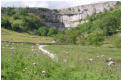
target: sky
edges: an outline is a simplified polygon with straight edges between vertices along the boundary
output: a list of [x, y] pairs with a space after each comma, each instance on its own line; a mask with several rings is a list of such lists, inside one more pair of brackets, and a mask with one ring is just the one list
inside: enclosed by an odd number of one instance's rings
[[1, 6], [4, 7], [40, 7], [52, 9], [56, 9], [65, 8], [77, 6], [82, 5], [94, 3], [96, 3], [108, 1], [121, 1], [121, 0], [3, 0], [0, 2], [2, 2]]

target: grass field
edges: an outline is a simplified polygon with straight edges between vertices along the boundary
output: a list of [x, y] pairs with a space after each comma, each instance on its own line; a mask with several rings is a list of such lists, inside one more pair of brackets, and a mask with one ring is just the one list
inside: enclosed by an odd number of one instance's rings
[[1, 27], [1, 32], [2, 36], [1, 37], [2, 41], [16, 42], [26, 42], [39, 43], [50, 43], [54, 40], [50, 37], [38, 36], [34, 35], [30, 35], [27, 33], [20, 33], [9, 30], [2, 28]]
[[[2, 54], [1, 61], [2, 66], [1, 69], [2, 75], [2, 79], [7, 79], [11, 80], [13, 79], [32, 80], [30, 79], [37, 80], [54, 80], [52, 79], [57, 80], [59, 79], [64, 80], [83, 80], [87, 79], [85, 80], [105, 79], [103, 80], [112, 79], [121, 79], [121, 49], [113, 48], [106, 48], [86, 46], [68, 45], [52, 45], [44, 47], [44, 48], [53, 53], [57, 55], [58, 61], [56, 59], [56, 61], [51, 59], [47, 56], [42, 54], [38, 49], [38, 47], [37, 45], [31, 46], [33, 45], [19, 44], [2, 43]], [[108, 60], [109, 57], [112, 57], [113, 61], [114, 59], [115, 65], [113, 66], [108, 66], [109, 61]], [[91, 62], [87, 60], [92, 58], [94, 60]], [[43, 72], [44, 71], [47, 73], [43, 74]]]

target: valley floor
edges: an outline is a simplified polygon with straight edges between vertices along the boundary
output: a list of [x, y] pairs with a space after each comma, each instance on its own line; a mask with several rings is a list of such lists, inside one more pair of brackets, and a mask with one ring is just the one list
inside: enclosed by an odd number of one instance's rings
[[[100, 80], [117, 79], [117, 80], [121, 79], [121, 49], [113, 48], [108, 48], [94, 47], [88, 46], [68, 45], [52, 45], [44, 47], [43, 48], [54, 54], [58, 57], [58, 60], [54, 60], [44, 54], [39, 50], [37, 45], [20, 44], [8, 43], [2, 43], [1, 62], [1, 74], [2, 79], [9, 80], [14, 80], [12, 79], [21, 80], [65, 80], [92, 80], [96, 79]], [[112, 66], [108, 66], [109, 62], [109, 58], [112, 58], [115, 63], [116, 64]], [[91, 60], [92, 58], [92, 62]]]

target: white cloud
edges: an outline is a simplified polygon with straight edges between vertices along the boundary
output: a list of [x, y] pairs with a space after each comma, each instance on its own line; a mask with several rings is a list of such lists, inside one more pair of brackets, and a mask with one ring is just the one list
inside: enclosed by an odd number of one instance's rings
[[23, 3], [26, 8], [26, 6], [29, 7], [43, 7], [48, 8], [48, 3], [44, 1], [38, 1], [40, 2], [36, 1], [37, 2], [33, 1], [30, 2], [26, 1], [21, 2]]
[[[27, 7], [25, 6], [30, 7], [43, 7], [53, 9], [58, 8], [56, 9], [60, 8], [64, 8], [76, 6], [87, 4], [98, 2], [105, 1], [117, 1], [115, 0], [2, 0], [2, 6], [7, 7], [7, 6], [11, 6], [14, 7], [12, 6], [17, 7]], [[121, 0], [117, 0], [120, 1], [121, 1]]]

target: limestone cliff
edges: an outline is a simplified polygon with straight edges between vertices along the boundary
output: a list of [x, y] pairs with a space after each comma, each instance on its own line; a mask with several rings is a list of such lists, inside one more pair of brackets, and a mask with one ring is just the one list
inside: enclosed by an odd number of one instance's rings
[[[47, 20], [46, 22], [42, 22], [48, 27], [56, 27], [60, 30], [61, 30], [66, 27], [67, 28], [71, 27], [75, 27], [79, 24], [82, 23], [84, 23], [85, 21], [80, 21], [82, 22], [78, 21], [81, 19], [85, 19], [87, 16], [88, 14], [89, 16], [92, 15], [94, 13], [104, 12], [106, 10], [110, 10], [110, 9], [115, 7], [116, 1], [112, 1], [110, 2], [97, 3], [93, 4], [85, 5], [74, 7], [62, 9], [54, 10], [47, 9], [37, 8], [27, 8], [28, 12], [31, 13], [39, 14], [43, 15], [43, 18], [44, 16]], [[24, 8], [15, 8], [16, 11], [23, 9]], [[3, 14], [4, 11], [4, 8], [1, 9]], [[86, 23], [87, 22], [88, 22], [87, 20]]]

